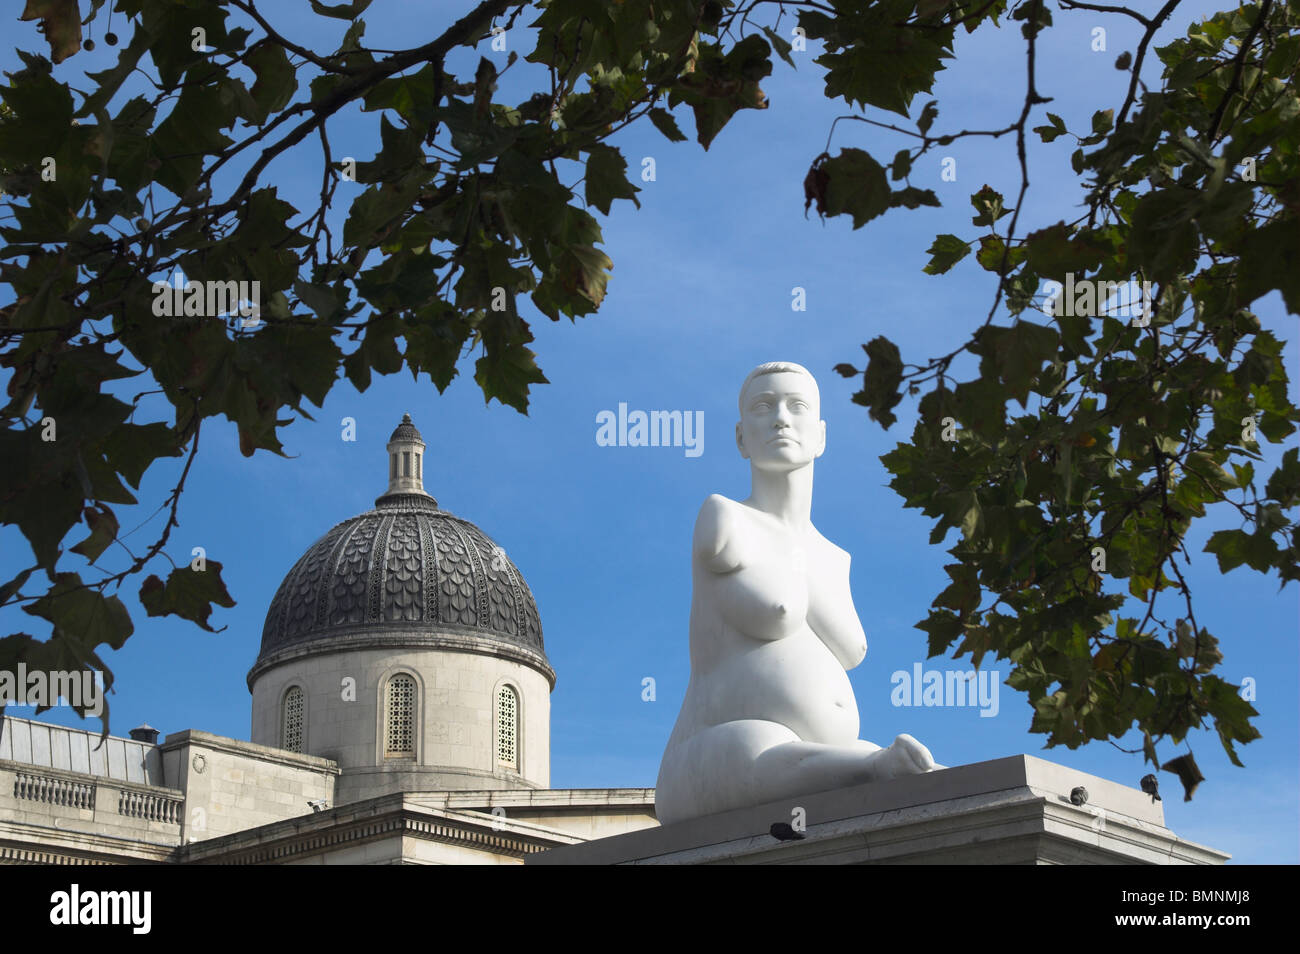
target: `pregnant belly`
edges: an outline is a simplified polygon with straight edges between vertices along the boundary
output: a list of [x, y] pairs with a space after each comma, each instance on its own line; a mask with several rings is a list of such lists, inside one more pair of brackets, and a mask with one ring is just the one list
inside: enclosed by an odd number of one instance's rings
[[841, 745], [858, 738], [859, 718], [853, 691], [843, 668], [817, 636], [805, 626], [800, 631], [772, 642], [758, 642], [735, 632], [734, 638], [746, 645], [724, 655], [723, 661], [706, 675], [702, 673], [696, 688], [708, 714], [709, 725], [750, 718], [771, 721], [787, 726], [803, 740]]

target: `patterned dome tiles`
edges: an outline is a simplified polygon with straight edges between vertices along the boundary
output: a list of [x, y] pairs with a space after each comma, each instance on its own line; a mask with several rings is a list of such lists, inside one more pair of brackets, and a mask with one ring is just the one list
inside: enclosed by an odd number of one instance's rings
[[423, 630], [432, 634], [449, 626], [459, 633], [467, 629], [544, 654], [541, 624], [533, 596], [515, 565], [478, 527], [412, 495], [393, 495], [379, 499], [376, 508], [338, 524], [312, 545], [285, 577], [267, 612], [259, 661], [286, 648], [361, 630]]

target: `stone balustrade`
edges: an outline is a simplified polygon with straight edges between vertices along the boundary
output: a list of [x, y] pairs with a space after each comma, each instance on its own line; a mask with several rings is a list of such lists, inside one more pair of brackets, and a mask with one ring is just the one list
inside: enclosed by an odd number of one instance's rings
[[41, 772], [14, 771], [13, 798], [23, 799], [79, 809], [94, 810], [97, 785], [94, 781], [80, 781], [45, 774]]
[[183, 814], [183, 798], [149, 792], [123, 789], [119, 792], [118, 813], [124, 816], [169, 824], [179, 825]]
[[183, 793], [169, 788], [0, 759], [0, 834], [14, 825], [38, 825], [46, 829], [56, 829], [75, 839], [75, 833], [130, 839], [140, 843], [142, 848], [180, 845], [182, 822], [185, 816]]

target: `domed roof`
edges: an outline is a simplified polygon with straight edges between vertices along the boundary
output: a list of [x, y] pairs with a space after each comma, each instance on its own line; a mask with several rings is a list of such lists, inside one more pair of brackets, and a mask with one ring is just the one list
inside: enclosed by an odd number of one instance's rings
[[475, 525], [444, 510], [422, 489], [423, 442], [407, 414], [389, 441], [389, 491], [376, 500], [375, 508], [337, 524], [308, 549], [284, 578], [267, 612], [259, 656], [249, 679], [276, 661], [312, 651], [336, 651], [380, 645], [438, 645], [504, 654], [532, 664], [554, 679], [544, 652], [541, 624], [535, 601], [523, 577], [504, 550]]
[[404, 414], [401, 422], [390, 437], [390, 442], [405, 440], [423, 441], [419, 431], [414, 426], [410, 414]]

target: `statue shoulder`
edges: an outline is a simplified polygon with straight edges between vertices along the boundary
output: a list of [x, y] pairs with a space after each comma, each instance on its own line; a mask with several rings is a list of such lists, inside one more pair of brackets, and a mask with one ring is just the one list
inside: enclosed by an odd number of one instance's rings
[[741, 562], [734, 556], [735, 548], [734, 543], [743, 518], [737, 511], [741, 505], [719, 494], [712, 494], [704, 501], [696, 521], [693, 542], [694, 553], [707, 567], [715, 572], [727, 572], [739, 568]]
[[830, 564], [830, 565], [847, 573], [851, 560], [851, 555], [845, 550], [826, 538], [820, 531], [815, 531], [815, 545], [817, 549]]

